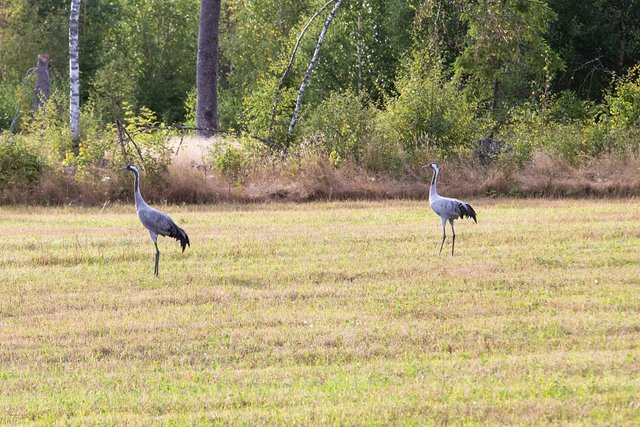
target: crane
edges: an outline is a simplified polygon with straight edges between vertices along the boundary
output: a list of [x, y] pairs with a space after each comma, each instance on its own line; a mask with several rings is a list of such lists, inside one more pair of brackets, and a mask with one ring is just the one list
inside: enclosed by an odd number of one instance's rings
[[129, 171], [134, 174], [134, 189], [135, 205], [138, 217], [142, 224], [148, 231], [154, 243], [156, 252], [155, 254], [154, 275], [158, 277], [159, 271], [159, 258], [160, 254], [157, 243], [157, 239], [158, 235], [170, 237], [179, 240], [183, 253], [187, 245], [190, 246], [189, 238], [185, 231], [181, 228], [166, 214], [149, 206], [144, 200], [141, 194], [139, 186], [139, 170], [132, 163], [120, 169]]
[[452, 256], [454, 255], [455, 239], [454, 220], [466, 217], [472, 218], [476, 224], [477, 222], [476, 212], [468, 203], [452, 198], [442, 197], [437, 193], [436, 186], [439, 173], [439, 167], [437, 163], [431, 163], [423, 166], [424, 169], [431, 168], [434, 172], [430, 187], [429, 198], [430, 207], [433, 211], [440, 216], [442, 224], [443, 232], [442, 241], [439, 254], [441, 254], [446, 237], [446, 222], [449, 221], [452, 231], [453, 238], [452, 243]]

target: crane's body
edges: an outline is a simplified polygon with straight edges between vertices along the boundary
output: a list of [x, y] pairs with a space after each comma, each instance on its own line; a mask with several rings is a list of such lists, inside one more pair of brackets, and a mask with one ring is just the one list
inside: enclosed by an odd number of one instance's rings
[[423, 168], [431, 167], [434, 172], [430, 188], [429, 197], [430, 206], [433, 211], [440, 216], [443, 230], [443, 236], [440, 251], [441, 254], [446, 237], [446, 222], [449, 221], [452, 231], [452, 255], [454, 255], [455, 239], [454, 220], [468, 217], [473, 219], [477, 224], [477, 218], [476, 213], [472, 207], [467, 203], [453, 198], [443, 197], [438, 194], [436, 186], [439, 173], [439, 166], [435, 163], [423, 166]]
[[129, 164], [121, 170], [128, 170], [134, 174], [134, 191], [135, 205], [138, 217], [142, 224], [148, 231], [156, 249], [154, 271], [154, 275], [158, 277], [159, 271], [159, 256], [160, 254], [157, 243], [157, 238], [159, 235], [173, 238], [179, 241], [183, 252], [187, 246], [190, 246], [189, 238], [185, 231], [177, 225], [169, 216], [162, 212], [149, 206], [144, 200], [141, 194], [139, 186], [139, 170], [133, 165]]

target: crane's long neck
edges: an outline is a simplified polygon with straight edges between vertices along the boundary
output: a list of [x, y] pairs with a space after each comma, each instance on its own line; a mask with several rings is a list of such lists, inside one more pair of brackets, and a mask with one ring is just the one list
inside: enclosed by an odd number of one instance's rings
[[136, 209], [137, 209], [142, 206], [143, 206], [147, 205], [143, 198], [140, 191], [139, 180], [139, 172], [136, 170], [133, 171], [134, 175], [134, 193]]
[[431, 183], [430, 188], [429, 196], [429, 200], [436, 198], [440, 197], [439, 196], [437, 192], [436, 186], [438, 175], [438, 170], [434, 170], [434, 172]]

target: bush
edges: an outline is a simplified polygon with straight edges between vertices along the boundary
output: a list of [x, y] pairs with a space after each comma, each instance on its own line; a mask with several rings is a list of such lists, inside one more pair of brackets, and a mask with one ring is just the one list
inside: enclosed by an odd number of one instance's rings
[[104, 129], [91, 100], [82, 106], [80, 117], [80, 137], [78, 141], [74, 142], [69, 130], [68, 119], [68, 111], [60, 105], [66, 105], [64, 95], [55, 92], [43, 107], [23, 119], [23, 136], [35, 146], [39, 147], [40, 152], [47, 158], [48, 162], [54, 169], [58, 168], [77, 177], [87, 178], [94, 170], [96, 166], [103, 165], [108, 152], [116, 146], [114, 142], [113, 134], [108, 134], [109, 129]]
[[80, 118], [80, 125], [81, 135], [79, 143], [77, 156], [71, 151], [65, 159], [66, 165], [75, 165], [76, 177], [86, 179], [98, 175], [102, 177], [105, 174], [101, 170], [106, 164], [106, 159], [113, 150], [117, 148], [114, 138], [114, 134], [110, 132], [110, 128], [102, 126], [96, 110], [90, 101], [82, 107]]
[[74, 148], [68, 122], [68, 111], [60, 106], [67, 105], [64, 94], [55, 91], [44, 105], [38, 110], [24, 115], [21, 122], [22, 134], [35, 146], [41, 147], [49, 163], [53, 165], [58, 164], [70, 154], [68, 153], [73, 153]]
[[24, 140], [18, 136], [5, 132], [0, 135], [0, 188], [4, 189], [8, 186], [19, 184], [30, 184], [39, 179], [42, 174], [46, 169], [46, 163], [33, 148], [26, 144]]
[[337, 166], [345, 160], [359, 164], [362, 160], [365, 153], [367, 139], [371, 137], [372, 124], [375, 113], [371, 108], [366, 105], [366, 101], [363, 97], [347, 91], [343, 93], [333, 93], [315, 109], [311, 115], [301, 123], [301, 130], [303, 139], [320, 148], [321, 152], [327, 156], [333, 165]]
[[525, 106], [512, 114], [512, 120], [510, 124], [502, 129], [498, 137], [510, 149], [501, 155], [501, 160], [511, 162], [520, 165], [531, 159], [532, 152], [542, 151], [552, 156], [557, 157], [574, 166], [584, 163], [602, 154], [613, 153], [626, 153], [630, 149], [637, 148], [640, 136], [640, 130], [633, 128], [620, 128], [612, 127], [607, 118], [593, 119], [570, 120], [554, 121], [548, 111], [544, 111]]
[[627, 129], [640, 126], [640, 63], [630, 69], [626, 75], [615, 82], [613, 92], [605, 95], [605, 102], [607, 110], [607, 119], [610, 125], [614, 129], [618, 129], [623, 128]]
[[525, 104], [517, 110], [512, 112], [511, 121], [508, 126], [504, 127], [498, 136], [510, 149], [501, 154], [500, 159], [520, 165], [529, 160], [534, 152], [541, 151], [548, 153], [553, 156], [559, 157], [571, 164], [576, 164], [596, 154], [598, 150], [595, 150], [589, 135], [586, 131], [590, 122], [585, 120], [573, 120], [565, 119], [560, 122], [553, 121], [550, 112], [554, 109], [542, 110], [529, 104]]
[[416, 54], [406, 69], [404, 74], [398, 81], [399, 96], [387, 104], [387, 108], [378, 115], [376, 126], [377, 132], [386, 145], [396, 140], [409, 155], [425, 149], [435, 151], [443, 158], [460, 151], [467, 151], [473, 147], [473, 142], [485, 135], [486, 126], [476, 116], [476, 105], [464, 99], [463, 95], [454, 84], [445, 78], [440, 61], [431, 53], [424, 51]]
[[211, 167], [237, 183], [245, 176], [250, 168], [264, 162], [268, 155], [268, 147], [261, 142], [249, 137], [245, 137], [233, 138], [227, 137], [225, 138], [218, 138], [211, 144], [207, 161]]
[[553, 96], [549, 106], [549, 117], [553, 122], [566, 123], [577, 120], [593, 119], [596, 115], [597, 109], [592, 101], [585, 100], [578, 98], [574, 92], [568, 91], [563, 91]]
[[196, 127], [197, 121], [196, 122], [197, 108], [197, 94], [195, 88], [187, 93], [186, 99], [184, 105], [185, 114], [184, 125], [191, 127]]
[[593, 103], [578, 99], [572, 92], [563, 92], [554, 97], [546, 108], [526, 104], [512, 113], [510, 124], [501, 130], [499, 138], [512, 148], [503, 158], [521, 164], [529, 159], [534, 151], [543, 151], [552, 156], [556, 156], [572, 165], [581, 164], [603, 154], [627, 154], [631, 150], [637, 150], [640, 142], [640, 66], [636, 66], [627, 75], [616, 82], [613, 91], [605, 95], [605, 102], [598, 108]]
[[251, 134], [260, 137], [272, 139], [286, 145], [288, 128], [296, 101], [297, 95], [297, 89], [292, 87], [284, 87], [280, 89], [278, 106], [273, 121], [272, 128], [270, 128], [271, 117], [273, 109], [274, 96], [278, 83], [276, 76], [271, 76], [264, 79], [258, 83], [248, 96], [243, 99], [243, 117], [238, 123]]
[[136, 114], [130, 105], [125, 103], [123, 107], [124, 115], [124, 126], [129, 135], [133, 138], [134, 144], [125, 139], [123, 146], [119, 143], [115, 125], [104, 126], [94, 103], [90, 100], [82, 106], [80, 118], [80, 138], [75, 144], [68, 128], [68, 113], [62, 106], [63, 96], [55, 93], [44, 107], [24, 118], [22, 135], [32, 146], [36, 147], [54, 171], [70, 175], [74, 179], [88, 182], [97, 178], [103, 179], [111, 163], [120, 166], [130, 162], [135, 163], [146, 172], [152, 182], [161, 183], [170, 165], [173, 153], [169, 133], [149, 109], [142, 106]]
[[[174, 150], [170, 145], [170, 132], [165, 129], [164, 123], [158, 121], [154, 113], [143, 105], [136, 114], [130, 105], [125, 104], [124, 108], [125, 120], [124, 125], [133, 142], [126, 140], [124, 146], [114, 144], [111, 154], [112, 161], [117, 165], [123, 165], [129, 163], [134, 163], [147, 173], [152, 182], [162, 182], [162, 176], [166, 176]], [[110, 133], [117, 135], [116, 129], [111, 129]]]
[[235, 141], [228, 140], [224, 140], [219, 143], [212, 146], [211, 153], [211, 157], [214, 167], [221, 173], [230, 177], [235, 180], [238, 180], [245, 169], [249, 165], [250, 161], [241, 144]]
[[632, 150], [638, 150], [640, 142], [640, 63], [634, 67], [623, 77], [615, 81], [613, 90], [605, 96], [605, 101], [602, 107], [602, 112], [592, 124], [588, 127], [587, 131], [592, 137], [592, 142], [595, 154], [604, 153], [625, 154]]
[[13, 87], [7, 84], [0, 84], [0, 131], [3, 129], [9, 129], [14, 113], [15, 115], [16, 103], [15, 96]]

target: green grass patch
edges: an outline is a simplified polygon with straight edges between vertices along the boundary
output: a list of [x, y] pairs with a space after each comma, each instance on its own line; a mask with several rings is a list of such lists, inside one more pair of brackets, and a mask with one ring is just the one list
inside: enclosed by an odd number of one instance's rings
[[407, 424], [636, 424], [640, 422], [640, 204], [636, 201], [563, 201], [475, 200], [479, 223], [457, 222], [456, 256], [438, 256], [441, 225], [426, 203], [409, 201], [161, 207], [188, 232], [193, 246], [181, 254], [177, 241], [161, 238], [160, 278], [153, 278], [153, 245], [131, 206], [96, 209], [46, 208], [0, 208], [0, 271], [0, 424], [135, 424]]

